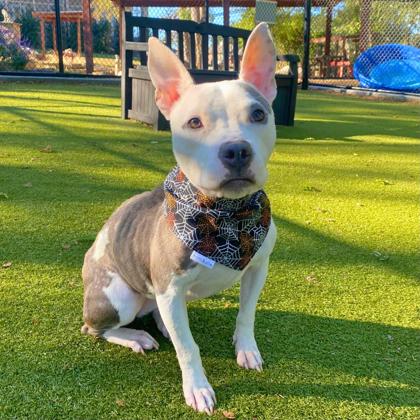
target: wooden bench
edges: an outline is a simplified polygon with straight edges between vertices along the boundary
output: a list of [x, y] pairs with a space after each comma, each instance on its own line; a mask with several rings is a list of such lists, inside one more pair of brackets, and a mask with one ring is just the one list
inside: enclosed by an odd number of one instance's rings
[[[185, 20], [136, 17], [126, 11], [123, 15], [122, 36], [122, 119], [130, 118], [153, 125], [156, 130], [169, 130], [169, 123], [159, 111], [155, 103], [153, 86], [147, 68], [147, 40], [149, 36], [155, 36], [164, 39], [165, 44], [175, 52], [181, 61], [185, 63], [196, 83], [200, 83], [234, 79], [238, 77], [240, 56], [239, 51], [244, 47], [251, 31], [207, 23], [201, 23]], [[278, 61], [284, 61], [289, 63], [289, 70], [287, 75], [276, 75], [277, 91], [277, 96], [273, 103], [276, 125], [293, 125], [295, 111], [297, 87], [297, 69], [298, 57], [293, 55], [283, 55], [277, 57]], [[198, 37], [200, 49], [196, 49]]]

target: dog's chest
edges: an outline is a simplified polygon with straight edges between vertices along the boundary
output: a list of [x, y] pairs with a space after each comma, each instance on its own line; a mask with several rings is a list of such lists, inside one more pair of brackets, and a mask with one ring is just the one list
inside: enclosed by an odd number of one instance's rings
[[187, 294], [187, 299], [192, 300], [211, 296], [220, 292], [228, 288], [241, 279], [245, 270], [241, 271], [234, 270], [220, 264], [216, 264], [211, 270], [206, 267], [197, 267], [198, 273], [197, 277], [188, 289]]
[[220, 264], [216, 264], [210, 269], [206, 267], [198, 265], [191, 270], [191, 277], [195, 278], [192, 282], [186, 275], [186, 280], [190, 285], [187, 290], [187, 299], [192, 300], [211, 296], [220, 292], [230, 287], [241, 279], [249, 270], [262, 264], [268, 258], [272, 251], [276, 240], [276, 229], [272, 220], [266, 239], [249, 264], [244, 270], [240, 271], [232, 269]]

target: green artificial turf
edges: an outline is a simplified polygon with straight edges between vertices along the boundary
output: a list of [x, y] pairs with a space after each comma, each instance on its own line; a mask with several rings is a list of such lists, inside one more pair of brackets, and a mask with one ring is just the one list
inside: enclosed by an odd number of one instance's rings
[[[278, 230], [278, 241], [271, 261], [269, 277], [261, 297], [256, 318], [256, 337], [266, 365], [263, 373], [238, 369], [231, 341], [238, 304], [238, 286], [212, 298], [189, 304], [190, 325], [201, 351], [206, 372], [219, 400], [215, 419], [233, 414], [239, 419], [420, 419], [420, 391], [419, 194], [420, 106], [403, 103], [384, 103], [317, 93], [299, 93], [296, 127], [279, 127], [277, 144], [269, 165], [270, 176], [267, 189]], [[144, 419], [205, 418], [184, 405], [179, 371], [173, 347], [158, 333], [150, 317], [139, 324], [159, 339], [161, 349], [144, 357], [124, 348], [79, 334], [82, 318], [82, 284], [80, 273], [84, 254], [113, 209], [133, 194], [150, 189], [160, 183], [174, 163], [169, 134], [155, 132], [135, 122], [120, 120], [119, 89], [115, 85], [0, 83], [0, 262], [13, 264], [0, 270], [0, 419]]]

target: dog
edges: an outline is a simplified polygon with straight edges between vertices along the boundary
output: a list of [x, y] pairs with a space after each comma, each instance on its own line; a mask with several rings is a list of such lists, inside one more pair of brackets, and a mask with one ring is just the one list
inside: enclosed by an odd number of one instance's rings
[[275, 71], [276, 57], [274, 44], [267, 24], [261, 23], [251, 33], [246, 46], [238, 79], [196, 85], [186, 68], [172, 51], [152, 36], [148, 42], [148, 70], [155, 89], [156, 105], [171, 124], [173, 150], [177, 165], [169, 174], [163, 185], [153, 191], [134, 196], [122, 204], [112, 215], [98, 234], [92, 246], [86, 253], [82, 272], [84, 283], [83, 332], [129, 348], [136, 352], [159, 348], [157, 341], [147, 332], [124, 327], [137, 318], [151, 312], [159, 329], [173, 343], [181, 370], [184, 397], [187, 405], [200, 412], [213, 413], [216, 401], [215, 394], [205, 375], [198, 348], [190, 331], [187, 310], [187, 301], [211, 296], [240, 281], [240, 306], [233, 338], [238, 366], [261, 371], [263, 361], [254, 336], [254, 323], [257, 301], [267, 275], [269, 259], [276, 240], [276, 229], [271, 217], [269, 201], [262, 189], [267, 179], [267, 163], [274, 147], [276, 136], [272, 103], [276, 95]]

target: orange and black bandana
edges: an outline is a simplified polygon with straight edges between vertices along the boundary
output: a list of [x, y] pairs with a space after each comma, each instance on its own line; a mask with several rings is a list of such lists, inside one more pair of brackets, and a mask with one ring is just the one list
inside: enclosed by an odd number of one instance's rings
[[175, 167], [169, 174], [164, 183], [165, 198], [164, 207], [167, 221], [171, 229], [180, 240], [189, 248], [214, 261], [236, 270], [244, 269], [261, 246], [268, 232], [271, 221], [270, 203], [264, 191], [260, 190], [255, 193], [239, 199], [213, 198], [205, 195], [191, 184], [179, 167]]

